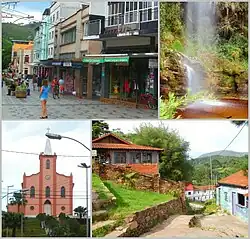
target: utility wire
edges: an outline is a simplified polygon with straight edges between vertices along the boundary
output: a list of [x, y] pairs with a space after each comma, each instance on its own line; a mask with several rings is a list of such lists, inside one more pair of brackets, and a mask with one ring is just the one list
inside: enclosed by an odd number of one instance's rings
[[[40, 156], [40, 154], [36, 153], [23, 152], [19, 151], [5, 150], [1, 150], [2, 152], [13, 153], [19, 154], [32, 155]], [[77, 158], [88, 157], [88, 158], [92, 156], [79, 156], [65, 155], [56, 155], [54, 156], [66, 157]]]

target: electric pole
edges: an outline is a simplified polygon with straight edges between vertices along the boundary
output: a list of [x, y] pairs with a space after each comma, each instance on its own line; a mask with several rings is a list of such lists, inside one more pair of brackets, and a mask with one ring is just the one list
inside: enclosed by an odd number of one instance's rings
[[[14, 187], [14, 185], [9, 185], [11, 186], [7, 186], [7, 197], [6, 195], [7, 201], [6, 207], [7, 209], [7, 213], [8, 211], [8, 207], [9, 199], [8, 194], [9, 196], [9, 188]], [[7, 238], [8, 236], [8, 228], [7, 226], [6, 233]]]

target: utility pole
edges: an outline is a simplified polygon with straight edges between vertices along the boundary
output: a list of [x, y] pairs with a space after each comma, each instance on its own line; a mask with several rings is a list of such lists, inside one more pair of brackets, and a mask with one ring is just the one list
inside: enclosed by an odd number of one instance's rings
[[[11, 186], [7, 186], [7, 194], [6, 199], [7, 197], [7, 201], [6, 208], [7, 206], [7, 211], [8, 213], [8, 208], [9, 198], [8, 194], [9, 196], [9, 188], [14, 187], [14, 185], [9, 185]], [[8, 228], [7, 226], [6, 233], [7, 238], [8, 236]]]
[[[24, 189], [22, 190], [21, 191], [21, 201], [22, 199], [21, 204], [23, 209], [24, 207], [24, 203], [25, 197], [24, 197], [26, 192], [30, 190], [28, 189]], [[24, 225], [24, 210], [22, 214], [21, 212], [21, 237], [23, 237]]]
[[212, 189], [212, 159], [210, 155], [210, 171], [211, 177], [210, 175], [211, 179], [210, 183], [211, 187], [211, 191]]

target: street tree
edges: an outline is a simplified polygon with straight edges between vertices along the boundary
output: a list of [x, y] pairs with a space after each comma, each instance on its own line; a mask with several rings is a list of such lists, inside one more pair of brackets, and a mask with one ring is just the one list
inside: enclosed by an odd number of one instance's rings
[[92, 123], [92, 139], [98, 138], [98, 137], [102, 136], [102, 135], [110, 132], [109, 130], [109, 126], [105, 121], [101, 120], [97, 121], [99, 120], [93, 120]]
[[19, 192], [14, 192], [13, 194], [13, 198], [10, 199], [10, 204], [13, 205], [17, 205], [18, 207], [18, 214], [20, 211], [20, 207], [22, 204], [25, 208], [25, 206], [27, 203], [27, 201], [24, 196], [23, 193]]
[[83, 206], [78, 206], [78, 207], [74, 209], [74, 211], [79, 217], [81, 220], [87, 213], [87, 208], [81, 207]]

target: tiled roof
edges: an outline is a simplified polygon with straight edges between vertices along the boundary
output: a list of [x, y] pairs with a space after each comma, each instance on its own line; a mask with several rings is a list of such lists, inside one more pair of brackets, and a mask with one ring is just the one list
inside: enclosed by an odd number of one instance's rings
[[216, 185], [206, 185], [202, 186], [194, 186], [194, 190], [197, 191], [195, 190], [203, 191], [217, 188], [214, 186]]
[[122, 139], [116, 135], [111, 133], [107, 133], [109, 134], [106, 134], [100, 137], [93, 140], [92, 139], [92, 143], [100, 141], [100, 140], [105, 138], [111, 136], [115, 138], [125, 144], [131, 144], [131, 143]]
[[129, 150], [144, 150], [159, 151], [163, 151], [163, 149], [151, 147], [149, 146], [145, 146], [133, 144], [125, 144], [107, 143], [92, 143], [92, 148], [95, 149], [122, 149]]
[[231, 185], [243, 187], [248, 187], [248, 176], [246, 176], [244, 171], [242, 170], [240, 171], [238, 171], [238, 172], [231, 175], [220, 180], [218, 183], [221, 184]]

